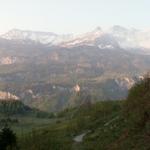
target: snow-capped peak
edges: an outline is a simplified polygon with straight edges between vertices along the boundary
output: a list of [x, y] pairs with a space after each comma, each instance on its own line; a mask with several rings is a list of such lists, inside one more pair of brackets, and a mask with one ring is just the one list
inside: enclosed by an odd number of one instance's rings
[[36, 31], [24, 30], [15, 29], [8, 31], [8, 32], [0, 37], [10, 40], [30, 40], [44, 44], [47, 44], [56, 45], [62, 42], [63, 41], [69, 40], [74, 35], [69, 34], [63, 35], [59, 35], [52, 32], [42, 32]]
[[102, 36], [104, 34], [101, 28], [99, 27], [96, 28], [96, 29], [90, 32], [88, 32], [84, 34], [79, 35], [69, 41], [62, 43], [61, 46], [68, 47], [72, 47], [82, 45], [94, 45], [95, 43], [95, 39], [97, 39], [97, 38]]
[[114, 37], [120, 46], [121, 47], [126, 49], [127, 48], [148, 48], [149, 50], [150, 46], [150, 31], [144, 32], [146, 31], [136, 29], [134, 28], [129, 28], [129, 29], [119, 26], [113, 26], [108, 32]]
[[60, 46], [65, 47], [73, 47], [83, 45], [94, 46], [92, 45], [97, 46], [100, 48], [107, 48], [107, 49], [119, 47], [126, 49], [139, 49], [139, 48], [143, 50], [149, 51], [150, 47], [150, 30], [142, 31], [144, 30], [139, 30], [132, 28], [125, 28], [121, 26], [116, 25], [106, 30], [104, 30], [100, 27], [98, 27], [92, 31], [84, 34], [78, 35], [75, 36], [71, 34], [67, 34], [61, 35], [51, 32], [44, 32], [34, 31], [24, 30], [14, 29], [1, 36], [3, 38], [11, 40], [21, 40], [26, 41], [31, 40], [38, 43], [52, 45]]

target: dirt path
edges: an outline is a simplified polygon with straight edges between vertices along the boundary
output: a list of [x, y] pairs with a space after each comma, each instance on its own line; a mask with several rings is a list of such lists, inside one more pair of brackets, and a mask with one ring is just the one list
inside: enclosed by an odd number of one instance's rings
[[84, 133], [74, 137], [73, 140], [76, 142], [82, 142], [84, 137], [87, 133], [88, 132]]

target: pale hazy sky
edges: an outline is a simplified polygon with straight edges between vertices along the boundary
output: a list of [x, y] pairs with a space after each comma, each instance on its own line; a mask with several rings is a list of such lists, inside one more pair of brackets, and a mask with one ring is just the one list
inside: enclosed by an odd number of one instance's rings
[[150, 28], [150, 0], [0, 0], [0, 33], [2, 33], [13, 28], [26, 29], [31, 30], [52, 31], [58, 33], [77, 33], [89, 31], [98, 26], [105, 27], [116, 25], [121, 25], [126, 27], [145, 28]]

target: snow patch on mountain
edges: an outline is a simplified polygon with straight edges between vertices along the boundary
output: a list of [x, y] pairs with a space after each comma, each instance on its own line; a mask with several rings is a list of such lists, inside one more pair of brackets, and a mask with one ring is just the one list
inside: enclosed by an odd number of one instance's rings
[[96, 39], [104, 34], [101, 28], [99, 27], [96, 28], [96, 29], [91, 32], [88, 32], [84, 34], [80, 35], [78, 35], [69, 41], [61, 43], [61, 46], [66, 47], [71, 47], [83, 45], [93, 46], [95, 43], [95, 39]]
[[24, 30], [15, 29], [11, 30], [5, 34], [1, 36], [2, 38], [10, 40], [31, 40], [39, 43], [46, 44], [56, 45], [61, 43], [62, 42], [66, 41], [73, 37], [73, 35], [69, 34], [64, 35], [60, 35], [50, 32], [44, 32], [34, 31]]
[[114, 38], [122, 48], [144, 48], [149, 49], [150, 47], [150, 30], [146, 31], [136, 29], [132, 28], [128, 29], [120, 26], [114, 26], [107, 31], [108, 32], [112, 35], [113, 35]]
[[49, 32], [42, 32], [14, 29], [1, 36], [1, 37], [5, 39], [12, 40], [28, 41], [30, 40], [38, 43], [45, 44], [52, 46], [71, 47], [75, 47], [84, 45], [91, 46], [96, 46], [103, 49], [108, 49], [117, 48], [119, 47], [125, 49], [141, 49], [141, 51], [145, 53], [149, 52], [150, 54], [150, 30], [140, 30], [132, 28], [126, 28], [119, 26], [114, 26], [106, 30], [103, 30], [99, 27], [92, 31], [84, 34], [78, 35], [68, 34], [60, 35], [55, 33]]

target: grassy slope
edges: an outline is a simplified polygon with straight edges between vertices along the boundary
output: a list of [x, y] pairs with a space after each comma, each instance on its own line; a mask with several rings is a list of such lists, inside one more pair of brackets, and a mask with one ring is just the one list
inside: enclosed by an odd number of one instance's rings
[[[91, 106], [82, 107], [77, 111], [74, 109], [67, 110], [58, 115], [60, 115], [66, 119], [64, 120], [49, 124], [49, 127], [41, 129], [34, 130], [29, 134], [25, 135], [24, 137], [19, 139], [21, 149], [24, 150], [28, 149], [29, 150], [112, 150], [131, 150], [129, 149], [138, 150], [147, 150], [150, 146], [148, 140], [150, 140], [150, 137], [145, 134], [146, 133], [145, 129], [141, 130], [132, 131], [129, 127], [127, 123], [122, 116], [122, 102], [109, 102], [102, 102], [95, 104]], [[91, 131], [83, 138], [83, 142], [79, 143], [74, 142], [73, 138], [76, 136], [86, 132], [87, 131]]]
[[[76, 109], [67, 110], [58, 115], [67, 118], [63, 121], [58, 121], [55, 123], [51, 124], [46, 128], [42, 130], [34, 130], [31, 134], [24, 137], [24, 139], [21, 139], [21, 145], [22, 149], [52, 149], [63, 149], [61, 150], [70, 149], [76, 149], [76, 148], [80, 149], [84, 149], [89, 148], [94, 144], [92, 140], [90, 139], [95, 139], [98, 141], [94, 141], [99, 143], [96, 133], [98, 134], [97, 130], [98, 131], [100, 132], [100, 128], [104, 128], [103, 125], [110, 120], [115, 117], [120, 113], [120, 102], [103, 102], [91, 106], [80, 108], [80, 110], [76, 111]], [[75, 136], [84, 132], [88, 130], [92, 131], [85, 137], [85, 141], [81, 144], [77, 144], [72, 140]], [[105, 140], [105, 137], [102, 138]], [[112, 137], [112, 139], [114, 138], [116, 137]], [[108, 140], [105, 142], [109, 142]], [[111, 138], [108, 139], [111, 140]]]

